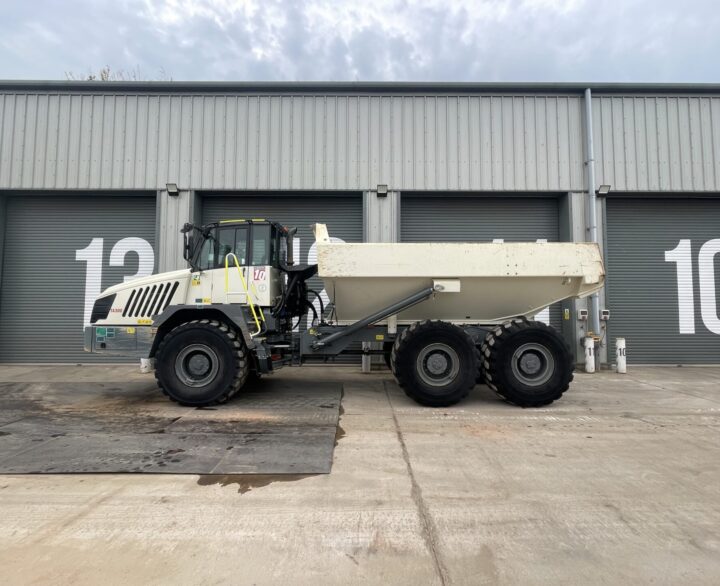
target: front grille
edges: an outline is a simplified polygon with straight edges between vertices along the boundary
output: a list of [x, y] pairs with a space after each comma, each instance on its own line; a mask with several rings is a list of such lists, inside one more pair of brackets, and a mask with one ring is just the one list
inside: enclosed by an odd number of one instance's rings
[[115, 294], [99, 298], [94, 303], [90, 319], [90, 323], [94, 323], [101, 319], [106, 319], [109, 313], [116, 296]]
[[161, 313], [169, 304], [179, 285], [179, 281], [149, 285], [145, 287], [140, 287], [132, 290], [129, 298], [123, 310], [122, 317], [149, 317]]

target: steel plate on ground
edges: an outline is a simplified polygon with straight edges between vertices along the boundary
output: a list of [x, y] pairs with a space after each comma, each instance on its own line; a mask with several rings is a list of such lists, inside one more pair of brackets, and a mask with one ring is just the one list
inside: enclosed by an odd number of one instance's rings
[[299, 383], [268, 378], [252, 385], [226, 404], [210, 408], [189, 408], [176, 405], [163, 396], [153, 382], [132, 380], [124, 383], [84, 382], [70, 383], [0, 382], [0, 473], [167, 473], [190, 474], [311, 474], [330, 473], [341, 398], [341, 385], [337, 383]]

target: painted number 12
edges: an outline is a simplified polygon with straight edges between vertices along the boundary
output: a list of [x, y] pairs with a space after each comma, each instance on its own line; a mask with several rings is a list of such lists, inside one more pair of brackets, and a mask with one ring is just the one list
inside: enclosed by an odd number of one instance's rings
[[[102, 290], [103, 254], [104, 238], [93, 238], [87, 248], [75, 250], [75, 260], [86, 262], [84, 313], [83, 325], [89, 324], [92, 310], [95, 300]], [[151, 275], [154, 269], [154, 252], [151, 244], [142, 238], [132, 237], [120, 239], [111, 249], [109, 261], [109, 266], [125, 266], [125, 256], [130, 252], [135, 252], [138, 257], [138, 269], [136, 274], [123, 277], [125, 282], [133, 279]]]

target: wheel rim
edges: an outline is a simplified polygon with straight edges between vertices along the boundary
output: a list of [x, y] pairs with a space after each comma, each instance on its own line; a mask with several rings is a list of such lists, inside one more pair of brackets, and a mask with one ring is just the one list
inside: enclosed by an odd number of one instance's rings
[[436, 387], [442, 387], [452, 382], [456, 377], [460, 369], [458, 356], [454, 349], [445, 344], [439, 343], [435, 343], [429, 345], [422, 349], [418, 355], [416, 363], [416, 369], [421, 380], [428, 385]]
[[219, 367], [219, 360], [215, 351], [207, 345], [201, 344], [193, 344], [184, 348], [178, 355], [175, 362], [175, 371], [178, 378], [186, 385], [192, 387], [203, 387], [212, 381], [218, 373]]
[[555, 370], [555, 361], [550, 351], [543, 345], [536, 343], [526, 343], [517, 348], [512, 357], [511, 364], [512, 372], [517, 379], [528, 386], [540, 386], [546, 383], [552, 376]]

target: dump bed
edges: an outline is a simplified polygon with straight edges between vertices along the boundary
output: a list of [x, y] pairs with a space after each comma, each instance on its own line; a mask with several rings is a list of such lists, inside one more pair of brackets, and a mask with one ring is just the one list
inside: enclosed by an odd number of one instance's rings
[[565, 299], [586, 296], [602, 287], [605, 274], [598, 244], [586, 243], [332, 243], [323, 224], [317, 224], [316, 229], [318, 272], [333, 303], [339, 323], [348, 323], [362, 318], [439, 281], [447, 281], [445, 291], [460, 289], [455, 292], [442, 292], [398, 314], [400, 324], [424, 319], [437, 319], [457, 323], [495, 324], [517, 316], [532, 316], [551, 304]]

